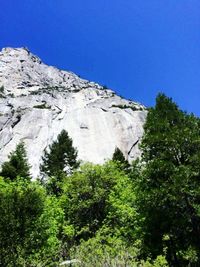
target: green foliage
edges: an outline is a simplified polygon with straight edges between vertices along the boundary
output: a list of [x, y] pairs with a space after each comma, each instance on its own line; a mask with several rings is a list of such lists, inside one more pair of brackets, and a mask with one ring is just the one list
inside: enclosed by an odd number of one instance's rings
[[4, 86], [0, 86], [0, 93], [4, 93]]
[[127, 105], [123, 104], [125, 105], [119, 104], [117, 105], [113, 104], [112, 107], [116, 107], [122, 109], [129, 109], [129, 108], [133, 111], [139, 111], [137, 110], [141, 111], [144, 109], [141, 107], [139, 108], [133, 105]]
[[15, 266], [28, 266], [35, 267], [45, 263], [45, 266], [58, 266], [51, 262], [56, 262], [60, 244], [58, 237], [59, 232], [63, 219], [63, 214], [62, 209], [58, 206], [58, 201], [54, 198], [47, 197], [44, 188], [36, 182], [29, 182], [23, 179], [18, 178], [14, 182], [6, 181], [2, 178], [0, 178], [0, 245], [0, 266], [6, 266], [10, 267]]
[[106, 216], [106, 203], [111, 189], [116, 182], [116, 176], [118, 172], [114, 165], [108, 164], [101, 166], [96, 166], [89, 164], [85, 164], [87, 165], [81, 166], [80, 171], [75, 172], [72, 176], [68, 177], [65, 181], [64, 188], [64, 192], [62, 197], [62, 201], [64, 209], [65, 209], [66, 219], [69, 225], [73, 225], [75, 230], [76, 240], [83, 238], [87, 239], [91, 236], [101, 227], [102, 223]]
[[112, 160], [120, 165], [118, 166], [121, 167], [125, 172], [125, 170], [128, 171], [130, 166], [128, 161], [125, 158], [121, 150], [117, 147], [116, 147], [114, 152], [113, 155]]
[[155, 108], [149, 109], [141, 145], [142, 157], [129, 165], [121, 151], [117, 148], [114, 153], [113, 160], [101, 165], [84, 164], [78, 170], [77, 152], [72, 142], [66, 131], [62, 131], [58, 137], [45, 152], [41, 169], [42, 174], [49, 177], [44, 185], [30, 180], [29, 169], [24, 144], [20, 143], [9, 157], [9, 162], [4, 162], [0, 179], [0, 266], [16, 267], [57, 266], [62, 261], [75, 258], [81, 261], [73, 266], [93, 267], [108, 266], [153, 267], [182, 266], [200, 266], [200, 124], [200, 119], [181, 111], [173, 101], [161, 93], [157, 98]]
[[60, 173], [56, 176], [53, 176], [48, 178], [48, 180], [44, 182], [42, 179], [42, 183], [45, 185], [46, 191], [47, 189], [48, 194], [53, 195], [60, 196], [62, 192], [63, 180], [65, 177], [66, 176], [62, 173]]
[[127, 248], [124, 243], [116, 238], [111, 236], [107, 237], [106, 241], [101, 239], [101, 236], [97, 235], [95, 238], [91, 238], [87, 241], [82, 241], [80, 245], [71, 249], [70, 256], [73, 258], [77, 258], [82, 262], [78, 266], [86, 267], [90, 267], [94, 266], [98, 267], [105, 266], [111, 267], [112, 266], [136, 266], [136, 260], [138, 249], [134, 247], [130, 248]]
[[138, 242], [134, 243], [131, 247], [127, 247], [127, 245], [118, 239], [114, 237], [109, 236], [103, 243], [100, 236], [98, 235], [94, 238], [92, 238], [87, 241], [82, 241], [80, 245], [71, 249], [70, 254], [71, 258], [79, 259], [80, 263], [73, 265], [77, 267], [79, 266], [84, 267], [100, 267], [105, 266], [109, 267], [118, 266], [141, 267], [168, 267], [167, 261], [166, 261], [165, 257], [160, 255], [153, 261], [149, 259], [146, 261], [138, 259], [138, 255], [140, 252], [140, 245]]
[[[118, 242], [124, 246], [128, 246], [136, 240], [137, 222], [137, 217], [135, 205], [135, 197], [133, 185], [131, 179], [122, 171], [118, 167], [116, 163], [111, 161], [101, 166], [89, 164], [81, 166], [80, 170], [76, 172], [65, 180], [63, 194], [61, 198], [62, 205], [65, 211], [66, 221], [66, 225], [64, 228], [64, 237], [66, 249], [67, 251], [71, 247], [73, 251], [77, 244], [78, 244], [84, 240], [90, 243], [84, 243], [83, 247], [87, 244], [89, 244], [97, 239], [100, 244], [99, 249], [103, 249], [104, 245], [114, 253], [114, 249], [111, 245], [112, 241], [116, 248]], [[92, 253], [85, 261], [85, 267], [94, 256]], [[113, 255], [104, 255], [112, 258], [109, 259], [115, 260], [116, 253]], [[91, 265], [95, 263], [92, 260]], [[124, 249], [121, 254], [125, 253]], [[118, 248], [119, 253], [120, 248]]]
[[[175, 103], [164, 95], [159, 94], [156, 101], [156, 106], [149, 111], [144, 129], [145, 131], [141, 146], [143, 153], [142, 157], [145, 165], [142, 169], [141, 177], [138, 181], [138, 201], [140, 208], [140, 214], [143, 219], [143, 236], [146, 251], [150, 252], [154, 257], [162, 252], [166, 246], [167, 258], [171, 265], [176, 266], [186, 266], [190, 263], [195, 262], [199, 264], [200, 232], [200, 212], [199, 214], [200, 205], [199, 201], [200, 197], [200, 122], [198, 118], [187, 114], [181, 111]], [[186, 260], [188, 254], [192, 247], [193, 252], [189, 255], [198, 255], [189, 260]], [[167, 239], [162, 239], [167, 236]]]
[[112, 107], [116, 107], [122, 109], [128, 109], [129, 108], [133, 110], [134, 111], [138, 110], [135, 106], [127, 105], [118, 104], [118, 105], [113, 104]]
[[58, 135], [57, 140], [52, 143], [53, 144], [49, 146], [49, 151], [45, 150], [44, 155], [42, 158], [43, 162], [40, 167], [41, 173], [46, 175], [49, 177], [53, 177], [53, 176], [57, 177], [64, 174], [69, 174], [75, 169], [79, 166], [79, 162], [77, 160], [77, 150], [73, 147], [73, 143], [67, 132], [65, 130], [61, 130], [63, 131]]
[[13, 180], [17, 178], [17, 176], [23, 177], [25, 179], [30, 180], [30, 175], [29, 171], [30, 167], [28, 163], [25, 147], [24, 143], [22, 142], [21, 142], [16, 146], [16, 150], [9, 155], [9, 161], [3, 163], [2, 166], [2, 170], [0, 174], [2, 176], [11, 180]]
[[112, 160], [114, 161], [118, 161], [122, 163], [124, 163], [126, 160], [121, 150], [117, 147], [116, 147], [114, 152], [113, 155]]
[[46, 103], [44, 103], [42, 104], [33, 106], [33, 108], [42, 109], [51, 109], [51, 106], [46, 105]]
[[137, 238], [136, 234], [138, 225], [136, 207], [136, 201], [135, 190], [132, 182], [130, 178], [123, 172], [118, 171], [118, 174], [116, 171], [115, 177], [116, 181], [110, 192], [107, 202], [107, 212], [103, 228], [105, 230], [105, 236], [109, 234], [114, 235], [119, 239], [123, 240], [129, 244], [130, 243], [134, 242]]

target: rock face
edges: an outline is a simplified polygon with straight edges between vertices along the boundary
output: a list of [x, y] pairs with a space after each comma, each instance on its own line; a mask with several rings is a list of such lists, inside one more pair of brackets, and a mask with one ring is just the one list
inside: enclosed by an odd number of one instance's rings
[[76, 75], [70, 72], [60, 70], [54, 67], [45, 65], [39, 58], [35, 56], [26, 48], [4, 48], [0, 53], [0, 164], [6, 160], [10, 152], [14, 150], [16, 146], [21, 140], [25, 142], [29, 161], [32, 167], [32, 176], [36, 178], [39, 173], [39, 167], [44, 149], [48, 147], [61, 131], [63, 129], [67, 130], [73, 141], [74, 146], [78, 149], [78, 157], [83, 161], [89, 161], [95, 163], [102, 163], [107, 159], [111, 158], [114, 151], [115, 147], [119, 147], [130, 162], [139, 155], [138, 143], [143, 133], [143, 125], [147, 113], [145, 107], [137, 103], [126, 100], [118, 96], [111, 90], [105, 88], [93, 82], [81, 79]]

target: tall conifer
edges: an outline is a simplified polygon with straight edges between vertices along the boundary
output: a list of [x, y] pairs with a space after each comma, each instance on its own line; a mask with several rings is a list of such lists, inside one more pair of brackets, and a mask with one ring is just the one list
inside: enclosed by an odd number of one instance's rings
[[9, 157], [9, 161], [4, 162], [2, 165], [2, 170], [0, 174], [2, 176], [11, 180], [17, 179], [15, 178], [18, 176], [30, 180], [30, 166], [28, 163], [25, 147], [24, 143], [22, 142], [21, 142], [16, 146], [16, 150], [10, 153]]
[[47, 151], [46, 149], [42, 158], [42, 163], [40, 166], [41, 173], [49, 177], [55, 176], [55, 177], [59, 176], [63, 174], [69, 174], [80, 165], [77, 159], [77, 152], [76, 148], [73, 147], [73, 142], [66, 131], [62, 130], [60, 134], [58, 135], [57, 140], [52, 143], [49, 147]]

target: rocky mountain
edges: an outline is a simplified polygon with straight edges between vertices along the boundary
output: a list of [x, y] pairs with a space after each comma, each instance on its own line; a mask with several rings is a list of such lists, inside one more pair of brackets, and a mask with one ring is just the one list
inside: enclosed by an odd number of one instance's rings
[[111, 158], [114, 151], [115, 147], [119, 147], [130, 161], [139, 155], [138, 144], [143, 133], [143, 124], [145, 120], [147, 111], [143, 105], [124, 99], [116, 94], [112, 91], [95, 83], [80, 78], [72, 72], [64, 71], [45, 64], [36, 56], [31, 53], [27, 48], [4, 48], [0, 53], [0, 164], [6, 160], [10, 152], [14, 150], [16, 146], [21, 140], [25, 142], [29, 161], [32, 167], [32, 174], [35, 178], [39, 173], [39, 166], [44, 149], [55, 140], [62, 129], [66, 129], [73, 140], [74, 145], [78, 150], [78, 155], [80, 160], [96, 163], [102, 163], [107, 159]]

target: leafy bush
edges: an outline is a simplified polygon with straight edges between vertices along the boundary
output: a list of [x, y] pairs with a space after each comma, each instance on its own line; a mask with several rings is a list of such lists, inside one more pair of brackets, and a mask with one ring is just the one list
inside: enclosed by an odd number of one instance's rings
[[19, 178], [13, 182], [7, 181], [0, 177], [0, 245], [0, 265], [9, 267], [18, 266], [40, 266], [40, 264], [45, 262], [46, 266], [58, 266], [54, 264], [52, 264], [58, 260], [58, 254], [60, 246], [60, 241], [58, 238], [59, 230], [63, 220], [63, 211], [59, 206], [58, 201], [54, 198], [47, 197], [44, 188], [36, 182], [29, 182]]
[[91, 164], [85, 164], [87, 165], [81, 166], [80, 170], [76, 172], [71, 176], [65, 179], [62, 198], [63, 208], [64, 206], [67, 221], [69, 225], [73, 225], [75, 232], [75, 239], [79, 240], [83, 238], [87, 239], [95, 234], [96, 230], [101, 226], [106, 215], [106, 203], [111, 189], [116, 182], [115, 178], [118, 172], [118, 170], [114, 168], [114, 165], [95, 166]]
[[139, 244], [135, 243], [131, 247], [127, 247], [124, 243], [114, 237], [108, 237], [105, 244], [97, 237], [96, 238], [92, 238], [87, 241], [83, 241], [79, 246], [72, 249], [70, 253], [70, 257], [77, 259], [81, 262], [73, 266], [78, 267], [103, 267], [101, 266], [111, 267], [115, 266], [118, 267], [122, 267], [126, 266], [133, 267], [168, 267], [167, 261], [164, 256], [158, 256], [154, 261], [149, 259], [145, 261], [138, 259], [138, 255], [140, 250]]

